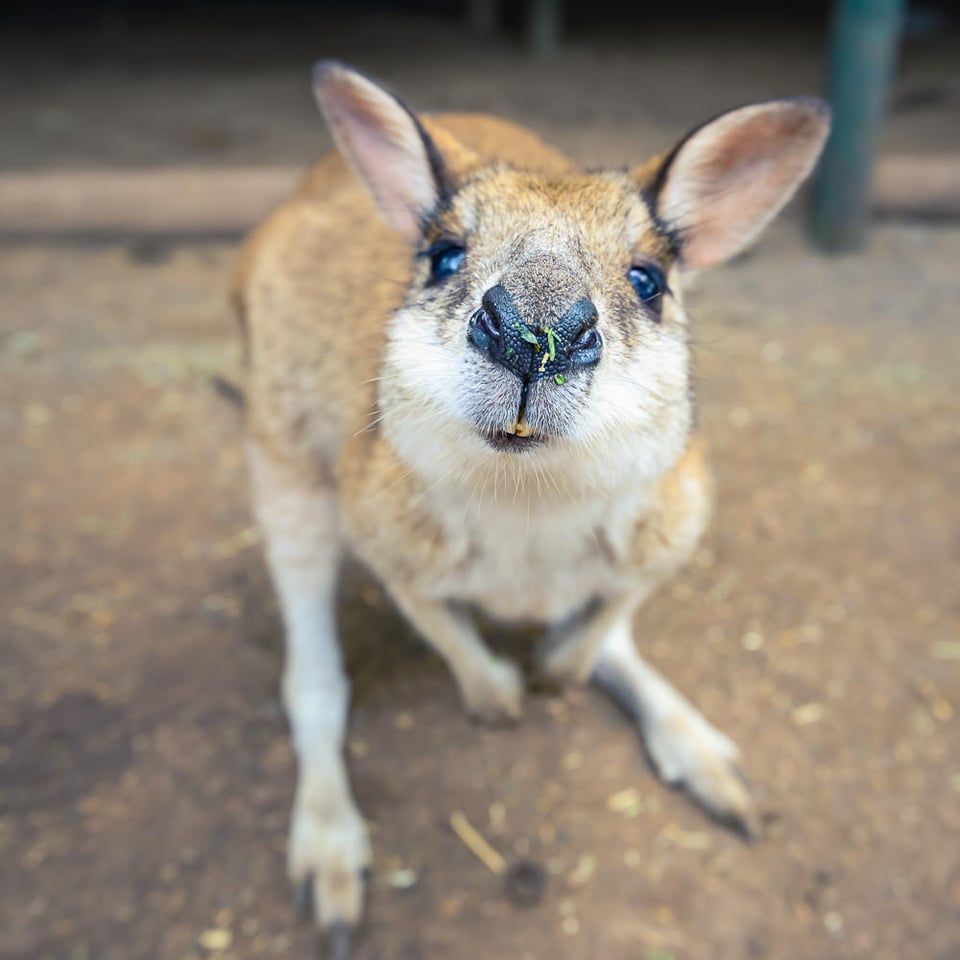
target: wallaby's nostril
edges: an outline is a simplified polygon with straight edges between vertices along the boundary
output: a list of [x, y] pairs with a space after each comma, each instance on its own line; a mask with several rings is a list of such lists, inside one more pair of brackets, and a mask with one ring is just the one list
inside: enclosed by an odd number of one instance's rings
[[523, 377], [529, 364], [523, 365], [525, 355], [519, 347], [520, 342], [518, 330], [525, 329], [510, 294], [502, 286], [498, 285], [485, 292], [480, 307], [471, 316], [467, 331], [467, 340], [496, 363], [509, 369], [518, 376]]
[[502, 285], [497, 285], [486, 291], [481, 300], [481, 306], [471, 317], [467, 332], [468, 341], [495, 362], [522, 378], [527, 375], [530, 364], [530, 347], [522, 343], [522, 331], [527, 331], [528, 338], [535, 339], [521, 319], [515, 303], [507, 290]]
[[499, 318], [485, 308], [481, 308], [474, 315], [473, 319], [481, 331], [493, 341], [499, 344], [502, 340], [503, 332]]
[[598, 349], [601, 344], [600, 335], [595, 326], [591, 326], [579, 334], [570, 345], [571, 351], [588, 351]]
[[599, 360], [602, 348], [602, 339], [596, 327], [598, 313], [595, 306], [590, 300], [580, 299], [568, 310], [564, 317], [564, 322], [569, 324], [579, 331], [570, 343], [570, 363], [582, 365], [595, 363]]

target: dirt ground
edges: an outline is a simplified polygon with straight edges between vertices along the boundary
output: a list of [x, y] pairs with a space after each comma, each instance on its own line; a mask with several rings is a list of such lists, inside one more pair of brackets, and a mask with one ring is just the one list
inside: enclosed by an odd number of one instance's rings
[[[865, 254], [828, 260], [808, 248], [795, 209], [754, 253], [702, 279], [694, 300], [702, 428], [712, 444], [720, 492], [716, 521], [690, 568], [646, 605], [635, 626], [644, 654], [741, 745], [764, 812], [766, 838], [750, 848], [654, 780], [633, 731], [609, 702], [591, 690], [532, 698], [518, 730], [482, 730], [465, 719], [443, 665], [420, 644], [361, 570], [346, 572], [340, 620], [355, 690], [348, 752], [359, 803], [371, 826], [375, 855], [368, 919], [356, 960], [542, 960], [954, 960], [960, 956], [960, 561], [959, 228], [916, 224], [879, 225]], [[238, 417], [210, 388], [210, 374], [235, 372], [240, 358], [223, 294], [235, 244], [9, 244], [0, 251], [0, 950], [3, 960], [127, 960], [310, 957], [312, 935], [294, 920], [282, 862], [295, 768], [277, 695], [281, 632], [247, 507]], [[54, 68], [10, 99], [22, 133], [4, 143], [10, 165], [209, 161], [210, 138], [189, 137], [233, 102], [277, 132], [217, 149], [217, 162], [313, 156], [324, 135], [306, 110], [299, 66], [244, 75], [242, 99], [227, 72], [187, 71], [196, 88], [183, 100], [184, 82], [83, 61], [74, 82], [52, 98]], [[380, 51], [381, 71], [417, 103], [492, 108], [530, 123], [583, 158], [625, 161], [636, 147], [625, 47], [578, 47], [540, 76], [510, 46], [486, 46], [481, 76], [476, 50], [446, 43], [439, 65]], [[650, 80], [673, 50], [676, 113], [647, 97], [641, 130], [666, 136], [728, 104], [770, 94], [778, 61], [789, 83], [818, 80], [818, 62], [787, 44], [713, 73], [722, 56], [697, 58], [674, 36], [637, 73]], [[448, 827], [458, 809], [507, 857], [534, 859], [549, 876], [541, 904], [520, 909]], [[910, 119], [919, 148], [953, 149], [948, 123]], [[548, 83], [597, 108], [578, 121]], [[91, 106], [124, 75], [113, 113]], [[342, 56], [363, 61], [361, 41], [349, 35]], [[938, 61], [933, 54], [904, 67], [918, 77]], [[590, 61], [590, 85], [570, 79]]]

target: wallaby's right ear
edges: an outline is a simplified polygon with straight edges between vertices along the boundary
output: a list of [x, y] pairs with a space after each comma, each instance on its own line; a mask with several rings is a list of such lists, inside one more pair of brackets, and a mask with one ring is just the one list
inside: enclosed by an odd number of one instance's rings
[[812, 169], [822, 149], [830, 127], [830, 109], [826, 103], [815, 98], [804, 97], [753, 104], [727, 112], [692, 132], [664, 159], [642, 168], [635, 174], [652, 194], [657, 216], [678, 235], [682, 260], [692, 268], [708, 267], [731, 258], [749, 244], [786, 203]]
[[424, 222], [449, 194], [448, 173], [440, 151], [412, 112], [395, 97], [358, 72], [336, 61], [321, 61], [313, 69], [313, 88], [320, 108], [328, 123], [338, 148], [363, 181], [386, 220], [410, 242], [417, 242]]

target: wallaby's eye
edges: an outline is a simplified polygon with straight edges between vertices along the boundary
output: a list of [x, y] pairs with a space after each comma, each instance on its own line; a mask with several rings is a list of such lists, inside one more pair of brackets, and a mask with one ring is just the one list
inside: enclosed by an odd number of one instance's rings
[[443, 241], [435, 244], [428, 249], [424, 255], [430, 258], [430, 283], [434, 284], [454, 274], [460, 270], [464, 262], [466, 253], [464, 248], [448, 241]]
[[665, 278], [661, 270], [649, 264], [633, 266], [628, 274], [631, 283], [641, 301], [657, 314], [660, 312], [662, 295], [668, 290]]

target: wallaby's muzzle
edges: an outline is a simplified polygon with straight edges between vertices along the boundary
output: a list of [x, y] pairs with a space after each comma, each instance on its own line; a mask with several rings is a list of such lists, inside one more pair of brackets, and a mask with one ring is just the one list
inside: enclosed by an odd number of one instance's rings
[[574, 367], [592, 366], [599, 361], [602, 350], [602, 341], [596, 326], [598, 316], [596, 308], [589, 299], [581, 298], [574, 303], [554, 322], [532, 329], [522, 318], [513, 298], [503, 285], [496, 285], [484, 294], [481, 307], [470, 319], [467, 336], [470, 343], [499, 365], [510, 371], [527, 384], [549, 376], [559, 385], [564, 384], [564, 375]]

